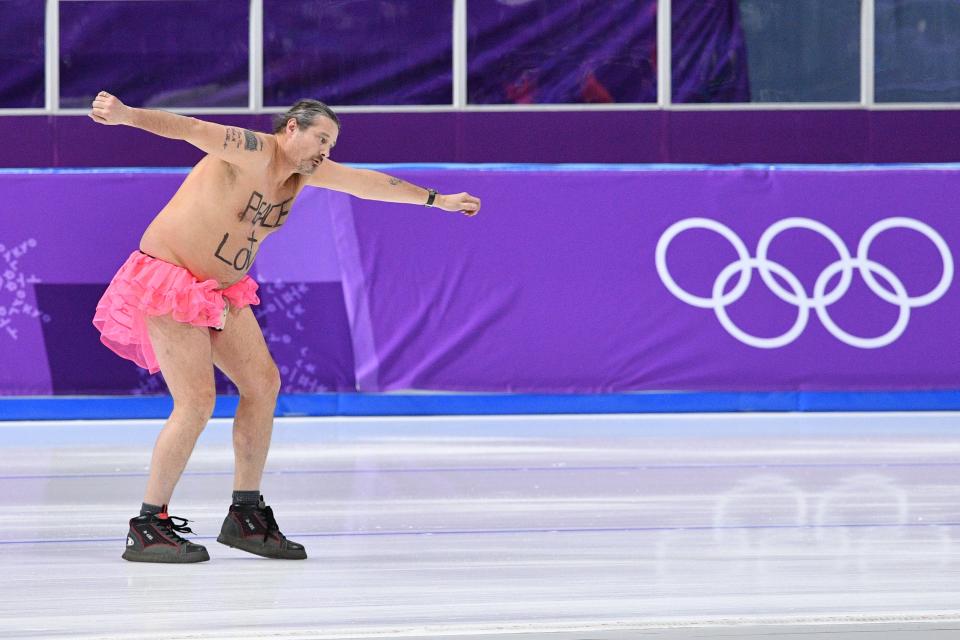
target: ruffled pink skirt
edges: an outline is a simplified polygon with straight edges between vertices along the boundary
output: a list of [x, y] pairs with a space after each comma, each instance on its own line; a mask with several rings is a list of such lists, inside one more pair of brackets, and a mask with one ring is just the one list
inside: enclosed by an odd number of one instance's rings
[[160, 370], [147, 330], [146, 317], [169, 315], [176, 321], [200, 327], [222, 328], [228, 302], [231, 307], [238, 308], [261, 302], [256, 294], [259, 285], [248, 275], [226, 289], [218, 290], [217, 280], [198, 281], [188, 270], [135, 250], [116, 274], [97, 305], [93, 323], [101, 334], [101, 342], [119, 355], [154, 373]]

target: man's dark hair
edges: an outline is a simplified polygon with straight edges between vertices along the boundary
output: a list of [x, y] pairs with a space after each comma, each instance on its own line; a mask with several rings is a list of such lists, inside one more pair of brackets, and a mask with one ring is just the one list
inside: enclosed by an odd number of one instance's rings
[[317, 100], [311, 99], [301, 99], [292, 106], [286, 113], [278, 115], [274, 117], [274, 133], [279, 133], [283, 130], [290, 118], [296, 119], [298, 127], [305, 129], [311, 126], [317, 116], [324, 116], [332, 120], [340, 129], [340, 122], [338, 117], [334, 111], [326, 104]]

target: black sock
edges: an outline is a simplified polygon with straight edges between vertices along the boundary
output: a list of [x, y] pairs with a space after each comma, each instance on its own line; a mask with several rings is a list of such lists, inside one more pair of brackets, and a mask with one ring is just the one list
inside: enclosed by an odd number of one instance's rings
[[144, 502], [141, 507], [140, 514], [141, 516], [150, 515], [155, 515], [161, 513], [164, 507], [157, 505], [150, 504]]
[[232, 498], [232, 504], [239, 506], [258, 506], [260, 502], [260, 490], [252, 490], [250, 491], [233, 491]]

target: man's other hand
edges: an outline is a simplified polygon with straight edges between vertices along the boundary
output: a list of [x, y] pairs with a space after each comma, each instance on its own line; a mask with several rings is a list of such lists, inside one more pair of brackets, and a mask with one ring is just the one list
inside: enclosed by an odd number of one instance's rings
[[444, 210], [453, 212], [457, 211], [471, 217], [475, 215], [479, 212], [481, 203], [480, 199], [464, 192], [458, 194], [438, 196], [435, 206]]

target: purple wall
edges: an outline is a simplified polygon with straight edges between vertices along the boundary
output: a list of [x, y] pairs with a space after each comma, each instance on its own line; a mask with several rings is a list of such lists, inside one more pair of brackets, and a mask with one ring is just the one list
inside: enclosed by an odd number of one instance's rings
[[[103, 347], [90, 319], [105, 286], [130, 252], [135, 250], [145, 227], [183, 181], [186, 171], [140, 172], [99, 173], [79, 172], [0, 175], [0, 195], [18, 204], [7, 212], [0, 235], [0, 395], [149, 394], [165, 392], [162, 376], [152, 376]], [[260, 284], [260, 305], [254, 308], [269, 347], [282, 371], [285, 392], [344, 391], [355, 390], [353, 351], [331, 222], [334, 210], [348, 206], [344, 195], [312, 188], [300, 197], [288, 220], [291, 227], [260, 250], [251, 274]], [[217, 373], [217, 387], [223, 394], [233, 389], [226, 379]]]
[[[420, 390], [567, 393], [667, 390], [770, 391], [955, 389], [960, 378], [960, 294], [955, 270], [960, 242], [960, 168], [945, 165], [933, 167], [839, 168], [834, 167], [450, 168], [397, 166], [386, 169], [400, 178], [449, 193], [467, 189], [483, 198], [483, 211], [475, 219], [422, 207], [361, 200], [322, 189], [306, 189], [291, 211], [288, 226], [263, 245], [253, 269], [263, 303], [254, 309], [282, 375], [284, 392]], [[15, 204], [0, 230], [0, 394], [161, 393], [163, 383], [102, 347], [91, 320], [98, 298], [153, 216], [183, 180], [184, 170], [95, 171], [4, 172], [0, 177], [0, 197]]]
[[370, 352], [355, 351], [360, 388], [582, 393], [640, 390], [891, 390], [956, 388], [960, 373], [960, 332], [956, 328], [960, 291], [955, 283], [954, 255], [960, 244], [960, 206], [955, 197], [960, 172], [951, 167], [930, 169], [736, 168], [658, 168], [622, 170], [426, 169], [406, 172], [414, 183], [434, 185], [443, 192], [466, 188], [483, 197], [483, 210], [476, 218], [440, 217], [363, 200], [350, 200], [350, 215], [333, 217], [338, 236], [355, 238], [359, 269], [341, 263], [345, 295], [369, 328]]
[[[512, 113], [494, 112], [398, 113], [352, 113], [342, 115], [344, 128], [335, 157], [344, 162], [477, 162], [704, 163], [851, 163], [952, 162], [960, 160], [960, 149], [943, 141], [960, 138], [960, 110], [928, 111], [611, 111]], [[100, 127], [84, 116], [11, 116], [0, 118], [0, 135], [7, 143], [0, 157], [0, 167], [187, 166], [197, 161], [201, 154], [187, 145], [123, 127]], [[210, 120], [269, 131], [269, 116], [202, 116]]]

